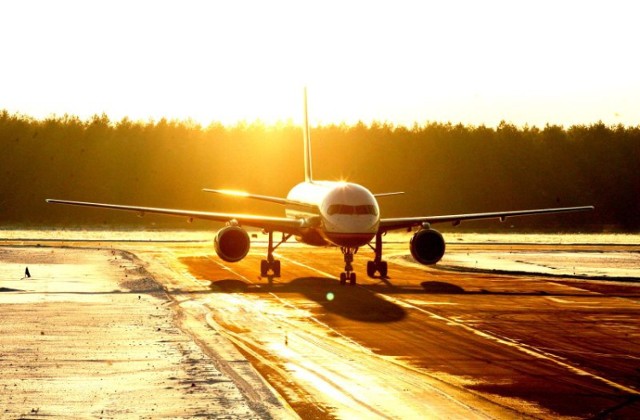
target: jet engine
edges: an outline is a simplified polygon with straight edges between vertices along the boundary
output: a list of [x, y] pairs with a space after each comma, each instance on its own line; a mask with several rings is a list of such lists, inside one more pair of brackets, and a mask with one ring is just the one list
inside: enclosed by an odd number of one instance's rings
[[445, 242], [443, 236], [437, 231], [433, 229], [421, 229], [412, 236], [410, 243], [410, 248], [411, 254], [415, 260], [424, 265], [432, 265], [440, 261], [445, 251]]
[[218, 231], [214, 240], [214, 247], [217, 254], [221, 259], [227, 262], [236, 262], [242, 260], [247, 254], [250, 248], [250, 239], [248, 233], [240, 227], [236, 226], [226, 226]]

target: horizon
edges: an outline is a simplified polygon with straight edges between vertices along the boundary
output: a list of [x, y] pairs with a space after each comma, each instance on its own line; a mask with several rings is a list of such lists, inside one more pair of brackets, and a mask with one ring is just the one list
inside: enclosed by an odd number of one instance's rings
[[[127, 122], [144, 125], [156, 125], [162, 122], [181, 125], [202, 130], [206, 130], [213, 127], [221, 127], [227, 129], [232, 129], [244, 127], [249, 128], [260, 128], [275, 129], [293, 127], [303, 129], [303, 124], [292, 119], [285, 120], [265, 121], [260, 118], [249, 120], [241, 120], [225, 123], [214, 119], [204, 124], [190, 117], [178, 118], [164, 116], [133, 119], [126, 115], [118, 119], [113, 118], [105, 113], [95, 114], [85, 117], [67, 113], [61, 115], [53, 113], [40, 117], [30, 115], [16, 111], [12, 112], [6, 109], [0, 109], [0, 114], [6, 112], [8, 116], [35, 122], [76, 120], [83, 124], [90, 124], [93, 120], [107, 118], [109, 127], [117, 127], [120, 123]], [[388, 127], [393, 130], [398, 129], [406, 129], [410, 131], [416, 128], [423, 129], [433, 125], [439, 126], [462, 127], [469, 129], [485, 128], [496, 130], [505, 125], [521, 130], [534, 129], [543, 130], [547, 127], [555, 127], [565, 130], [575, 127], [590, 127], [602, 125], [609, 129], [620, 127], [627, 129], [633, 129], [640, 128], [640, 121], [634, 125], [627, 125], [620, 123], [614, 123], [608, 124], [601, 120], [582, 123], [575, 123], [568, 125], [544, 123], [544, 125], [518, 124], [503, 120], [494, 125], [490, 125], [482, 123], [477, 124], [449, 121], [416, 121], [410, 124], [396, 123], [378, 120], [365, 121], [359, 120], [352, 123], [342, 122], [319, 122], [315, 124], [310, 124], [310, 128], [323, 128], [338, 127], [353, 128], [363, 124], [365, 128]]]

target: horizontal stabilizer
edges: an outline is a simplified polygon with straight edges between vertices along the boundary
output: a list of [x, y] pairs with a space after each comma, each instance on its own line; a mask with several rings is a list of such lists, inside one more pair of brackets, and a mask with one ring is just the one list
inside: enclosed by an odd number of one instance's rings
[[399, 195], [405, 194], [405, 192], [390, 192], [388, 193], [379, 193], [373, 194], [375, 198], [376, 197], [383, 197]]
[[270, 196], [251, 194], [246, 192], [229, 190], [207, 189], [206, 188], [201, 191], [212, 193], [232, 196], [239, 197], [255, 199], [274, 203], [284, 205], [289, 205], [302, 206], [316, 209], [316, 206], [311, 204], [294, 201], [283, 198]]

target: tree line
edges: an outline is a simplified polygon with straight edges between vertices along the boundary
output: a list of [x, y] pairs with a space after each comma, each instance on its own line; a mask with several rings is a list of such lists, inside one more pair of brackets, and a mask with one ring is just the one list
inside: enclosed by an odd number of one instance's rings
[[[503, 122], [497, 128], [433, 122], [405, 126], [378, 122], [320, 126], [312, 128], [313, 169], [316, 179], [342, 179], [363, 184], [375, 193], [405, 191], [405, 195], [380, 198], [383, 217], [446, 214], [594, 204], [595, 213], [511, 219], [503, 224], [492, 221], [467, 223], [456, 229], [493, 230], [639, 231], [640, 227], [640, 127], [608, 126], [600, 122], [588, 125], [531, 127], [519, 127]], [[186, 228], [182, 219], [150, 215], [140, 220], [129, 213], [44, 204], [45, 197], [89, 201], [217, 211], [252, 212], [281, 215], [278, 205], [202, 193], [201, 188], [239, 189], [265, 195], [285, 196], [288, 190], [303, 179], [301, 128], [289, 122], [268, 125], [260, 122], [202, 126], [194, 122], [162, 119], [158, 121], [111, 120], [105, 115], [96, 115], [87, 120], [67, 115], [37, 119], [0, 110], [0, 218], [2, 227], [131, 227]], [[196, 224], [197, 229], [207, 228], [207, 221]]]

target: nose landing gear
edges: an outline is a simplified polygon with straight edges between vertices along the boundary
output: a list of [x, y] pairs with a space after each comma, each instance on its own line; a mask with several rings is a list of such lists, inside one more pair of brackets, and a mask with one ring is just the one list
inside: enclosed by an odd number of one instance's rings
[[353, 270], [351, 263], [353, 262], [354, 256], [357, 252], [358, 248], [341, 247], [341, 252], [343, 253], [345, 264], [345, 272], [340, 273], [340, 284], [344, 286], [348, 280], [351, 285], [356, 285], [356, 274]]

